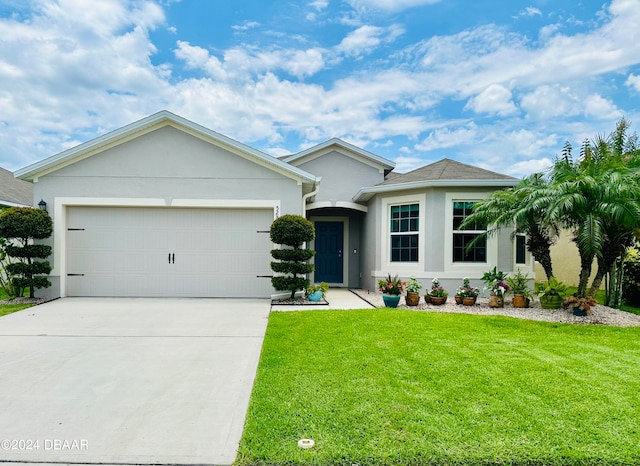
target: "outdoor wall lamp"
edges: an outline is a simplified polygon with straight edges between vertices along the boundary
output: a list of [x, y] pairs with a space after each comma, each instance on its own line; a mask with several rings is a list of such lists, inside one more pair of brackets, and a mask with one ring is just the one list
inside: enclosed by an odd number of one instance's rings
[[38, 208], [39, 206], [40, 210], [42, 210], [46, 212], [47, 210], [47, 204], [42, 198], [41, 200], [38, 204]]

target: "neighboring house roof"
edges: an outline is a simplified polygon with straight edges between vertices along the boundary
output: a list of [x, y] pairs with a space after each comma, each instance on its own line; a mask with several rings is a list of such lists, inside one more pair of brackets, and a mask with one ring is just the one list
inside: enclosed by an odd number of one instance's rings
[[172, 113], [164, 110], [99, 137], [47, 158], [21, 169], [16, 172], [15, 176], [25, 180], [31, 180], [36, 181], [40, 177], [86, 158], [150, 132], [166, 126], [171, 126], [241, 156], [307, 184], [316, 184], [320, 182], [320, 178], [269, 155], [214, 131]]
[[13, 173], [0, 167], [0, 205], [9, 206], [32, 206], [33, 202], [33, 184], [16, 178], [15, 178]]
[[384, 158], [337, 138], [333, 138], [324, 142], [292, 155], [281, 158], [286, 162], [295, 165], [304, 161], [320, 156], [329, 152], [337, 147], [348, 153], [350, 153], [368, 163], [375, 166], [381, 166], [385, 173], [388, 173], [396, 167], [394, 162]]
[[383, 182], [375, 186], [361, 188], [354, 198], [355, 203], [366, 201], [378, 193], [390, 192], [409, 189], [431, 187], [479, 186], [496, 187], [508, 187], [515, 186], [520, 180], [516, 178], [487, 170], [445, 158], [439, 161], [417, 169], [405, 174], [389, 174]]

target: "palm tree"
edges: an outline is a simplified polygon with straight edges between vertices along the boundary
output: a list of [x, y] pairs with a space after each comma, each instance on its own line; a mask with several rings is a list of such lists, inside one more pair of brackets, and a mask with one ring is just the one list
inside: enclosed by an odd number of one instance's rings
[[547, 182], [542, 174], [537, 173], [523, 179], [519, 184], [512, 188], [492, 192], [487, 199], [477, 202], [471, 215], [467, 217], [460, 227], [462, 229], [479, 224], [487, 226], [486, 235], [493, 235], [503, 228], [514, 228], [513, 234], [522, 233], [527, 236], [526, 245], [528, 250], [541, 265], [549, 278], [553, 275], [550, 248], [556, 241], [559, 231], [556, 224], [545, 222], [545, 209], [538, 204], [531, 202], [538, 196], [538, 192], [546, 188]]
[[[536, 204], [547, 207], [547, 221], [560, 223], [574, 231], [574, 240], [578, 248], [581, 265], [577, 295], [582, 296], [593, 296], [607, 274], [611, 278], [631, 241], [633, 229], [640, 226], [638, 156], [625, 150], [635, 144], [635, 136], [630, 137], [626, 135], [629, 123], [623, 118], [609, 138], [599, 137], [592, 143], [584, 141], [580, 159], [573, 161], [570, 148], [555, 163], [551, 172], [551, 182], [545, 192], [536, 199]], [[599, 269], [587, 294], [588, 281], [593, 262], [597, 257]]]

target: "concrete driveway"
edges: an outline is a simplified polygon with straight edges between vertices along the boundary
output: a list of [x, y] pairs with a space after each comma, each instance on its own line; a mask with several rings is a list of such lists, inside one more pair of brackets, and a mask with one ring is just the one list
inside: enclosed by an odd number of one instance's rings
[[270, 305], [269, 300], [64, 298], [0, 318], [0, 462], [172, 464], [231, 464], [235, 458], [264, 337]]

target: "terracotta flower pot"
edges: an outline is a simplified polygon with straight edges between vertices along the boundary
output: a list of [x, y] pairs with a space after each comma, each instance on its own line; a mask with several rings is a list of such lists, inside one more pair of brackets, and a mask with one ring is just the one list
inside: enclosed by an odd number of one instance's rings
[[424, 295], [425, 303], [427, 303], [427, 304], [431, 303], [431, 300], [432, 298], [430, 294], [426, 294]]
[[472, 296], [468, 296], [463, 298], [463, 305], [467, 306], [471, 306], [475, 305], [477, 298]]
[[523, 308], [527, 307], [527, 301], [524, 295], [519, 294], [515, 294], [512, 300], [512, 303], [513, 307], [519, 308]]
[[420, 294], [417, 292], [412, 292], [408, 291], [405, 298], [406, 304], [409, 306], [416, 306], [419, 304], [420, 298]]
[[504, 300], [502, 296], [499, 296], [493, 293], [490, 293], [488, 304], [490, 308], [500, 308], [504, 307]]
[[432, 296], [431, 299], [431, 304], [438, 305], [442, 305], [446, 303], [447, 299], [447, 297], [446, 296], [442, 297], [438, 296]]
[[455, 301], [457, 305], [459, 305], [463, 303], [464, 296], [455, 295]]

